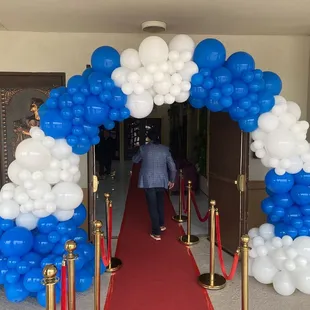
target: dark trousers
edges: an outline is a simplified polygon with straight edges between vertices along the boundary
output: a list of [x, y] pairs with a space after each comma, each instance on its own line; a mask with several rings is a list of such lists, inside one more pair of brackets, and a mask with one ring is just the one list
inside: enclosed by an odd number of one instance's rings
[[164, 226], [164, 199], [165, 189], [163, 188], [148, 188], [150, 189], [145, 189], [145, 193], [149, 212], [150, 217], [152, 225], [152, 234], [156, 235], [160, 235], [161, 231], [159, 227]]
[[100, 175], [109, 174], [111, 173], [112, 159], [113, 158], [104, 158], [99, 161], [100, 168], [99, 173]]

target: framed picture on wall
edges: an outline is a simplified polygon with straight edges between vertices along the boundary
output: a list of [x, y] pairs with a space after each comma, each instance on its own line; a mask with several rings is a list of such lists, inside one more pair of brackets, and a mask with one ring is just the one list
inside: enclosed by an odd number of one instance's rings
[[65, 84], [65, 73], [0, 73], [0, 124], [1, 128], [0, 141], [1, 148], [0, 155], [1, 172], [0, 179], [0, 186], [9, 181], [7, 171], [10, 164], [15, 158], [15, 150], [20, 142], [30, 137], [29, 132], [31, 128], [40, 125], [40, 120], [38, 110], [48, 97], [50, 90]]

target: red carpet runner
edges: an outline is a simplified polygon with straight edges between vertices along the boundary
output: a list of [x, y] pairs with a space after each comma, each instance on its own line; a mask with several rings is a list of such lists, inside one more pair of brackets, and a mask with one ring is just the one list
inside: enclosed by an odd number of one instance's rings
[[124, 263], [122, 269], [112, 276], [104, 310], [208, 310], [213, 308], [206, 291], [197, 284], [198, 269], [190, 251], [183, 245], [178, 242], [177, 238], [181, 232], [177, 223], [173, 222], [171, 218], [174, 214], [173, 207], [167, 195], [165, 202], [165, 213], [167, 230], [163, 233], [161, 241], [155, 241], [149, 236], [150, 228], [150, 222], [147, 210], [146, 202], [143, 191], [137, 188], [138, 171], [139, 167], [134, 166], [127, 198], [125, 212], [117, 247], [116, 254]]

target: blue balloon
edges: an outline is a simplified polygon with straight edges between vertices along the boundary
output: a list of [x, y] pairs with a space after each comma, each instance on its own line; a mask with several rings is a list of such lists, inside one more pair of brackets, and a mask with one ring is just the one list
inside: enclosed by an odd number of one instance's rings
[[272, 212], [275, 206], [274, 202], [272, 200], [270, 197], [269, 197], [265, 198], [265, 199], [261, 201], [261, 208], [264, 213], [268, 215], [269, 214]]
[[22, 275], [26, 273], [30, 270], [30, 264], [26, 261], [22, 260], [24, 261], [19, 261], [16, 268], [17, 272]]
[[54, 246], [54, 244], [50, 242], [49, 241], [48, 236], [44, 234], [39, 234], [34, 237], [34, 241], [33, 248], [37, 253], [46, 255], [47, 254], [51, 252]]
[[124, 107], [120, 109], [120, 117], [125, 120], [126, 119], [130, 117], [130, 110], [128, 108]]
[[256, 93], [264, 90], [265, 86], [264, 80], [255, 80], [250, 83], [249, 84], [249, 91], [253, 93]]
[[20, 261], [20, 257], [18, 256], [10, 256], [9, 258], [8, 256], [7, 263], [8, 268], [16, 268], [19, 261]]
[[221, 67], [216, 69], [212, 72], [212, 76], [213, 78], [215, 83], [215, 87], [219, 87], [225, 84], [227, 84], [231, 82], [232, 80], [232, 75], [230, 71], [226, 68], [225, 67]]
[[257, 115], [260, 113], [260, 106], [258, 104], [254, 103], [252, 103], [247, 112], [248, 114], [248, 115], [252, 116]]
[[81, 226], [83, 224], [87, 217], [87, 212], [85, 207], [84, 204], [80, 204], [77, 208], [74, 209], [74, 214], [71, 220], [76, 226], [77, 227]]
[[263, 71], [259, 69], [255, 69], [253, 72], [254, 74], [254, 78], [257, 80], [262, 80], [263, 78]]
[[248, 86], [243, 81], [239, 80], [234, 80], [232, 83], [234, 90], [232, 94], [232, 98], [235, 100], [240, 99], [247, 96], [248, 92]]
[[72, 129], [72, 135], [79, 137], [80, 136], [84, 134], [84, 130], [83, 126], [73, 126]]
[[251, 101], [249, 97], [245, 97], [241, 99], [240, 99], [238, 103], [238, 106], [244, 109], [248, 110], [251, 106]]
[[78, 137], [74, 135], [71, 135], [67, 137], [66, 140], [69, 146], [73, 147], [73, 146], [77, 145], [78, 141], [79, 141]]
[[84, 265], [85, 261], [85, 259], [83, 251], [79, 248], [77, 248], [77, 251], [76, 249], [75, 253], [77, 256], [75, 260], [75, 268], [77, 271], [82, 269]]
[[291, 225], [296, 228], [299, 229], [303, 227], [303, 220], [300, 218], [293, 218], [291, 221]]
[[84, 145], [89, 144], [90, 144], [90, 141], [88, 136], [84, 134], [79, 137], [79, 142], [77, 142]]
[[298, 229], [298, 236], [308, 236], [309, 234], [309, 229], [308, 227], [304, 227], [304, 226]]
[[72, 147], [72, 150], [75, 154], [80, 155], [86, 154], [89, 150], [91, 146], [90, 142], [89, 142], [85, 144], [79, 143], [76, 145]]
[[20, 274], [14, 269], [10, 269], [12, 270], [8, 270], [8, 272], [6, 274], [5, 279], [6, 277], [6, 282], [10, 284], [16, 283], [19, 281], [20, 277]]
[[98, 136], [94, 137], [91, 138], [91, 143], [92, 145], [96, 145], [100, 143], [100, 137]]
[[256, 93], [249, 93], [248, 96], [252, 103], [253, 102], [257, 102], [258, 100], [258, 94]]
[[285, 223], [289, 224], [291, 223], [293, 219], [300, 218], [302, 217], [302, 215], [298, 207], [297, 206], [293, 206], [287, 209], [285, 214], [284, 221]]
[[77, 293], [78, 292], [84, 292], [88, 290], [91, 287], [92, 283], [92, 277], [90, 273], [87, 270], [83, 269], [82, 270], [78, 270], [76, 273], [76, 280], [75, 285]]
[[280, 78], [276, 73], [268, 71], [267, 71], [263, 73], [263, 78], [265, 82], [265, 89], [273, 95], [279, 95], [282, 89], [282, 82]]
[[102, 82], [103, 89], [108, 91], [112, 91], [115, 87], [115, 85], [114, 81], [110, 78], [105, 78]]
[[222, 107], [218, 100], [214, 100], [210, 98], [208, 98], [207, 100], [206, 98], [205, 105], [210, 111], [214, 112], [218, 112], [222, 110], [223, 110], [223, 105]]
[[72, 125], [70, 121], [68, 120], [64, 120], [59, 113], [55, 110], [49, 110], [48, 113], [43, 113], [43, 115], [40, 114], [40, 126], [43, 131], [44, 131], [45, 135], [50, 136], [56, 139], [67, 138], [65, 137], [71, 133]]
[[101, 92], [99, 96], [100, 100], [104, 103], [108, 103], [112, 98], [112, 95], [110, 91], [105, 90]]
[[289, 192], [292, 188], [294, 184], [294, 179], [292, 175], [288, 173], [284, 173], [286, 174], [280, 176], [276, 174], [274, 169], [270, 170], [269, 170], [265, 177], [265, 182], [267, 189], [276, 194], [281, 194]]
[[56, 229], [58, 222], [57, 218], [55, 216], [51, 215], [48, 216], [43, 218], [40, 218], [37, 225], [38, 230], [42, 233], [47, 234], [51, 232]]
[[247, 116], [239, 120], [238, 124], [239, 124], [240, 129], [244, 131], [245, 132], [252, 132], [258, 128], [258, 116]]
[[76, 231], [76, 233], [74, 237], [74, 241], [79, 244], [87, 242], [88, 238], [88, 236], [85, 230], [81, 228], [78, 228]]
[[65, 249], [63, 244], [58, 243], [58, 245], [57, 243], [53, 249], [52, 253], [56, 255], [63, 255], [65, 253]]
[[29, 292], [27, 290], [23, 285], [21, 281], [18, 281], [20, 282], [5, 285], [5, 295], [8, 300], [13, 303], [19, 303], [23, 301], [29, 296]]
[[94, 259], [95, 253], [95, 248], [93, 244], [89, 243], [79, 244], [79, 249], [83, 252], [85, 263], [86, 263]]
[[42, 283], [43, 276], [42, 274], [42, 270], [39, 268], [33, 268], [25, 274], [23, 281], [23, 284], [24, 286], [27, 291], [35, 293], [45, 289]]
[[212, 78], [208, 77], [206, 79], [205, 77], [203, 84], [202, 83], [203, 88], [205, 88], [207, 90], [211, 89], [214, 85], [214, 80]]
[[82, 117], [84, 114], [84, 107], [81, 105], [76, 105], [72, 108], [74, 116], [77, 117]]
[[245, 83], [249, 83], [253, 81], [255, 77], [253, 71], [244, 71], [241, 76], [241, 78]]
[[229, 69], [234, 77], [241, 77], [244, 72], [247, 71], [251, 71], [255, 69], [255, 62], [252, 56], [249, 54], [245, 52], [240, 51], [233, 54], [227, 59], [226, 64], [225, 66]]
[[204, 80], [204, 75], [200, 73], [196, 73], [192, 76], [191, 80], [191, 84], [194, 86], [201, 86], [203, 84]]
[[98, 95], [100, 94], [102, 90], [102, 86], [101, 83], [97, 82], [98, 83], [94, 83], [90, 85], [90, 92], [94, 95]]
[[291, 196], [294, 202], [299, 205], [306, 205], [310, 204], [310, 189], [308, 186], [302, 185], [294, 185], [291, 191]]
[[74, 104], [80, 105], [85, 103], [85, 95], [81, 92], [76, 92], [73, 96], [73, 98], [72, 99]]
[[281, 218], [277, 215], [272, 213], [268, 215], [268, 223], [275, 224], [279, 222], [280, 222]]
[[78, 89], [79, 88], [84, 84], [85, 80], [83, 77], [84, 76], [79, 75], [75, 75], [73, 76], [68, 80], [67, 85], [68, 88], [74, 88]]
[[275, 225], [275, 236], [276, 236], [281, 238], [289, 233], [287, 233], [288, 229], [288, 226], [283, 223], [279, 223]]
[[294, 239], [296, 238], [298, 234], [298, 230], [294, 227], [290, 226], [287, 226], [287, 230], [286, 231], [287, 235], [288, 235]]
[[100, 86], [102, 86], [102, 82], [106, 79], [107, 76], [104, 73], [100, 72], [94, 72], [90, 74], [88, 78], [88, 81], [90, 85], [96, 85], [100, 84]]
[[90, 137], [93, 137], [98, 135], [99, 134], [99, 130], [97, 126], [92, 125], [88, 124], [85, 124], [83, 125], [84, 133]]
[[110, 101], [108, 103], [110, 107], [115, 109], [119, 109], [124, 107], [127, 101], [127, 97], [122, 91], [120, 88], [115, 88], [112, 92], [112, 97]]
[[226, 51], [224, 45], [219, 41], [215, 39], [211, 38], [202, 41], [196, 46], [193, 57], [193, 61], [197, 64], [199, 68], [203, 68], [214, 69], [220, 67], [224, 64], [226, 57]]
[[59, 108], [61, 109], [66, 108], [70, 108], [72, 107], [74, 103], [73, 104], [72, 96], [70, 94], [66, 93], [65, 93], [61, 95], [59, 99]]
[[310, 228], [310, 216], [304, 216], [303, 218], [304, 226], [307, 226], [305, 227]]
[[241, 108], [237, 106], [232, 105], [229, 109], [229, 114], [233, 120], [239, 120], [245, 117], [247, 113], [246, 110]]
[[193, 86], [190, 91], [191, 97], [199, 99], [204, 99], [206, 98], [208, 93], [207, 94], [207, 90], [204, 87], [200, 86]]
[[221, 93], [219, 89], [215, 88], [214, 88], [210, 90], [209, 95], [209, 99], [216, 101], [220, 99], [221, 97]]
[[74, 117], [72, 120], [72, 125], [77, 126], [83, 126], [84, 124], [84, 119], [81, 117]]
[[43, 268], [47, 265], [55, 264], [54, 263], [55, 257], [56, 256], [52, 254], [50, 255], [49, 255], [43, 259], [42, 260], [40, 265], [42, 269]]
[[110, 76], [113, 71], [117, 68], [120, 67], [120, 56], [118, 52], [113, 48], [109, 46], [104, 46], [97, 48], [93, 53], [91, 57], [91, 64], [93, 68], [94, 71], [102, 72]]
[[5, 260], [1, 260], [3, 261], [0, 261], [0, 284], [5, 284], [6, 282], [6, 275], [8, 271], [8, 269], [7, 264]]
[[[40, 306], [45, 308], [46, 306], [46, 299], [47, 301], [46, 295], [46, 291], [45, 289], [37, 293], [37, 300]], [[60, 289], [56, 286], [55, 290], [56, 304], [60, 303], [61, 295]]]
[[275, 104], [275, 100], [273, 95], [270, 93], [266, 91], [262, 91], [264, 92], [259, 93], [258, 98], [258, 103], [260, 107], [260, 113], [264, 113], [268, 112], [273, 108]]
[[28, 263], [31, 269], [32, 268], [39, 267], [42, 259], [41, 255], [37, 254], [39, 253], [32, 252], [30, 252], [23, 256], [22, 260]]
[[49, 94], [51, 98], [59, 98], [62, 94], [66, 92], [66, 87], [62, 86], [61, 87], [55, 88], [51, 90]]
[[230, 108], [228, 107], [232, 106], [233, 102], [232, 98], [229, 96], [223, 96], [219, 99], [219, 103], [222, 107], [226, 108]]
[[303, 215], [308, 216], [310, 216], [310, 204], [308, 205], [304, 205], [300, 206], [300, 209]]
[[105, 129], [110, 130], [112, 130], [115, 126], [115, 125], [114, 121], [110, 120], [106, 120], [103, 124], [105, 128]]
[[291, 207], [293, 205], [293, 201], [290, 194], [288, 193], [284, 193], [282, 194], [276, 194], [272, 196], [272, 200], [275, 205], [282, 208], [286, 208], [284, 209]]
[[[85, 84], [82, 86], [81, 86], [80, 90], [83, 95], [88, 96], [90, 95], [90, 90], [89, 85]], [[75, 96], [77, 94], [76, 92]]]
[[31, 249], [33, 245], [33, 237], [31, 232], [25, 228], [21, 227], [15, 227], [10, 229], [3, 233], [2, 237], [1, 235], [0, 246], [1, 252], [6, 256], [21, 256], [29, 252]]
[[82, 75], [84, 79], [88, 79], [89, 75], [93, 72], [92, 68], [87, 68], [83, 71]]
[[73, 112], [71, 108], [65, 108], [61, 109], [61, 115], [64, 120], [69, 120], [73, 119], [74, 115], [73, 116]]
[[58, 107], [58, 103], [57, 98], [49, 98], [45, 101], [45, 105], [50, 109], [56, 109]]
[[272, 214], [273, 214], [279, 217], [280, 218], [281, 218], [285, 215], [285, 211], [284, 208], [280, 207], [275, 207], [272, 212]]
[[90, 96], [89, 98], [88, 96], [85, 106], [85, 112], [84, 117], [87, 121], [89, 124], [98, 126], [102, 125], [107, 118], [108, 117], [109, 109], [108, 105], [102, 103], [94, 96]]
[[211, 76], [211, 70], [208, 68], [200, 68], [199, 71], [200, 74], [203, 75], [204, 78]]
[[226, 84], [222, 86], [221, 91], [224, 96], [231, 96], [233, 94], [234, 90], [234, 86], [231, 84]]
[[310, 173], [308, 173], [303, 170], [302, 170], [296, 174], [294, 174], [294, 176], [295, 184], [302, 185], [310, 186]]

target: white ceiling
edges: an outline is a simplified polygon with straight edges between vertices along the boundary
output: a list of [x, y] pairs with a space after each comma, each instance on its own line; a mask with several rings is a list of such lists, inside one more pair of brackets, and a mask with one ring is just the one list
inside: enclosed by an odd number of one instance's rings
[[167, 33], [215, 34], [274, 34], [287, 35], [291, 34], [310, 35], [310, 0], [0, 0], [0, 25], [0, 30], [17, 31], [60, 32], [101, 32], [118, 33], [141, 32], [140, 25], [145, 20], [161, 20], [166, 22], [168, 26]]

